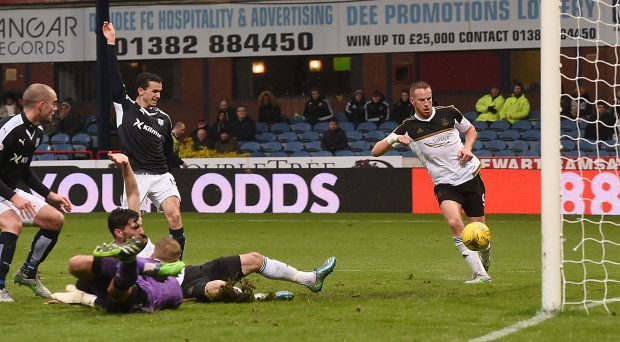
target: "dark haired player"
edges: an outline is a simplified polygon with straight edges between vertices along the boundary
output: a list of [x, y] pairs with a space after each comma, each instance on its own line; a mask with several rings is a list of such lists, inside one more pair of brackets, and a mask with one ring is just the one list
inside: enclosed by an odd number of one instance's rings
[[[34, 238], [26, 261], [13, 278], [15, 283], [29, 287], [40, 297], [50, 297], [50, 292], [41, 282], [38, 275], [38, 266], [44, 261], [55, 245], [64, 222], [64, 217], [61, 210], [71, 211], [71, 203], [67, 198], [50, 191], [31, 170], [30, 166], [34, 152], [41, 142], [43, 137], [42, 124], [50, 122], [53, 114], [57, 109], [57, 96], [54, 90], [47, 85], [35, 83], [29, 86], [23, 94], [24, 113], [0, 120], [0, 293], [0, 302], [10, 302], [14, 301], [5, 287], [5, 280], [14, 256], [18, 237], [24, 225], [33, 225], [41, 228]], [[17, 188], [22, 183], [44, 198], [37, 197], [31, 193]]]
[[[377, 142], [372, 151], [373, 156], [380, 156], [399, 144], [408, 145], [421, 161], [434, 181], [434, 189], [441, 211], [452, 231], [453, 241], [472, 270], [473, 278], [465, 283], [487, 283], [491, 281], [488, 271], [490, 264], [490, 244], [487, 250], [479, 252], [472, 251], [463, 245], [462, 234], [464, 226], [461, 216], [462, 209], [468, 217], [470, 222], [484, 222], [484, 201], [485, 189], [480, 173], [481, 163], [472, 153], [472, 147], [476, 140], [477, 131], [455, 106], [432, 106], [432, 90], [427, 82], [417, 81], [410, 86], [410, 100], [414, 107], [415, 112], [412, 118], [406, 120], [382, 141]], [[459, 132], [465, 132], [465, 145], [461, 141]]]
[[[142, 210], [146, 210], [147, 198], [163, 213], [168, 223], [170, 236], [179, 242], [182, 252], [186, 243], [180, 209], [181, 198], [173, 176], [168, 172], [173, 156], [173, 142], [171, 130], [172, 123], [168, 115], [156, 107], [163, 88], [161, 78], [157, 75], [149, 73], [142, 73], [137, 76], [136, 81], [137, 96], [136, 100], [131, 99], [127, 94], [120, 72], [115, 47], [115, 30], [112, 23], [104, 22], [102, 29], [108, 45], [108, 57], [110, 81], [112, 98], [116, 114], [116, 123], [123, 151], [129, 158], [138, 182]], [[127, 207], [126, 192], [123, 197], [123, 207]]]

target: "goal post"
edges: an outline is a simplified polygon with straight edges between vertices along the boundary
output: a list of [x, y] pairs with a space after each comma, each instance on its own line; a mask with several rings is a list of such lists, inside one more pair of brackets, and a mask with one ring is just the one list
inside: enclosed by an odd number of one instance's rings
[[542, 255], [542, 310], [552, 312], [560, 310], [562, 306], [562, 278], [561, 274], [562, 260], [561, 250], [562, 246], [561, 187], [560, 101], [561, 91], [560, 58], [560, 0], [541, 0], [541, 7], [541, 153], [541, 233]]

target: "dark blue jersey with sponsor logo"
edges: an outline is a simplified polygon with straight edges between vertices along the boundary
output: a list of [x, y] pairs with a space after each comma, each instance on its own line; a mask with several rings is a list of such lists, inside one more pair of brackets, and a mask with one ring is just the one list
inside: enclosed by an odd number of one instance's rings
[[171, 121], [169, 116], [158, 108], [144, 108], [128, 96], [120, 72], [114, 44], [108, 46], [108, 59], [110, 75], [110, 84], [113, 103], [116, 114], [116, 123], [123, 153], [127, 155], [134, 170], [140, 170], [162, 175], [168, 171], [168, 158], [171, 158], [173, 142], [171, 132]]
[[44, 134], [41, 126], [36, 126], [29, 121], [24, 113], [0, 120], [0, 196], [5, 199], [10, 200], [15, 194], [15, 190], [20, 183], [26, 185], [45, 198], [50, 192], [49, 188], [45, 186], [33, 172], [30, 167], [30, 165], [34, 152], [41, 142]]

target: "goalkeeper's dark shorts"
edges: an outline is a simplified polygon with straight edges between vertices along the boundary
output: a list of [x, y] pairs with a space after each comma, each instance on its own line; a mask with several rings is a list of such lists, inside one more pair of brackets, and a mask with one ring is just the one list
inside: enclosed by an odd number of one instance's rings
[[445, 200], [451, 200], [459, 203], [468, 217], [479, 217], [484, 216], [485, 187], [479, 172], [474, 178], [462, 184], [456, 186], [448, 184], [437, 184], [434, 188], [434, 192], [439, 204], [440, 204]]
[[208, 301], [205, 291], [205, 287], [208, 282], [215, 280], [231, 281], [236, 282], [240, 280], [244, 277], [242, 272], [241, 263], [240, 255], [221, 257], [199, 266], [186, 266], [185, 273], [183, 281], [181, 285], [184, 299], [191, 298], [203, 301]]

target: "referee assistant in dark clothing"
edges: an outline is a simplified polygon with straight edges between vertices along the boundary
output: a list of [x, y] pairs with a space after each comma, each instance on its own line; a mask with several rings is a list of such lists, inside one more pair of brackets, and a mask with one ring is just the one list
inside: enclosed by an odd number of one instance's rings
[[[51, 87], [43, 84], [32, 84], [25, 91], [23, 95], [24, 112], [20, 114], [0, 120], [0, 287], [0, 302], [10, 302], [14, 301], [5, 287], [5, 280], [14, 256], [18, 237], [24, 225], [37, 226], [41, 228], [34, 237], [26, 261], [13, 278], [15, 283], [29, 287], [40, 297], [50, 297], [50, 292], [40, 281], [38, 274], [38, 265], [44, 261], [55, 245], [64, 222], [64, 216], [60, 210], [71, 211], [71, 203], [67, 198], [53, 192], [39, 180], [30, 167], [34, 152], [41, 142], [43, 137], [42, 124], [50, 122], [53, 114], [57, 109], [57, 95]], [[18, 185], [25, 185], [43, 197], [42, 199], [20, 189]]]
[[[178, 241], [183, 251], [185, 243], [185, 239], [180, 209], [181, 198], [174, 178], [169, 172], [168, 168], [169, 158], [173, 157], [173, 145], [171, 129], [172, 124], [169, 116], [156, 107], [163, 88], [161, 79], [157, 74], [145, 73], [139, 74], [136, 79], [137, 98], [133, 100], [127, 94], [120, 72], [115, 47], [115, 30], [112, 23], [104, 22], [102, 30], [108, 45], [107, 52], [112, 98], [116, 114], [116, 124], [123, 151], [128, 157], [135, 172], [141, 198], [141, 210], [146, 210], [146, 199], [150, 199], [157, 208], [163, 212], [169, 225], [170, 236]], [[123, 206], [127, 207], [126, 196], [123, 196]]]

